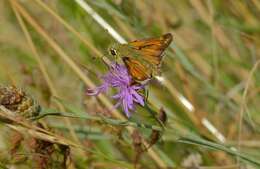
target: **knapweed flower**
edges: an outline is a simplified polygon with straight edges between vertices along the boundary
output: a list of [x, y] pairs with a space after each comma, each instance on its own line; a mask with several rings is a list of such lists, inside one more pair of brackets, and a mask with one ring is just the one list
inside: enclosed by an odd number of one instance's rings
[[115, 107], [122, 106], [125, 113], [127, 117], [131, 117], [131, 111], [134, 111], [135, 107], [135, 104], [138, 104], [144, 106], [144, 100], [143, 96], [138, 93], [138, 91], [144, 89], [144, 86], [139, 84], [134, 84], [132, 83], [133, 81], [130, 75], [129, 75], [126, 67], [117, 63], [112, 63], [110, 67], [110, 69], [108, 73], [101, 77], [103, 81], [102, 85], [94, 89], [88, 89], [87, 92], [88, 95], [97, 95], [102, 92], [107, 92], [109, 88], [116, 88], [117, 90], [117, 94], [113, 95], [112, 98], [117, 100]]

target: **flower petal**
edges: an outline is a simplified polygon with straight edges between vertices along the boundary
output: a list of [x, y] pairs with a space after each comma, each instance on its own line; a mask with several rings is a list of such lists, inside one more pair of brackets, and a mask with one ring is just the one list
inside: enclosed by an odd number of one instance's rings
[[124, 111], [127, 117], [129, 118], [131, 115], [129, 111], [129, 108], [127, 103], [126, 100], [123, 100], [122, 102]]
[[86, 94], [92, 96], [97, 95], [102, 92], [107, 92], [108, 88], [109, 88], [109, 84], [105, 83], [101, 84], [103, 85], [97, 87], [94, 89], [87, 89]]
[[135, 102], [140, 104], [140, 105], [144, 106], [144, 98], [135, 91], [134, 90], [132, 94]]

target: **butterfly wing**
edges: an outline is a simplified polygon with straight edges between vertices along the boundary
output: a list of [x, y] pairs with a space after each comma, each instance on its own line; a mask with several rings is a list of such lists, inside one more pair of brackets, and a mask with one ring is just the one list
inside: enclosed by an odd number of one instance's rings
[[123, 57], [122, 59], [127, 68], [129, 73], [132, 77], [134, 80], [143, 81], [147, 79], [151, 78], [151, 73], [152, 73], [148, 66], [143, 64], [138, 60], [133, 58], [127, 57]]
[[131, 48], [137, 51], [138, 54], [145, 60], [152, 65], [154, 65], [158, 66], [161, 62], [164, 50], [168, 47], [172, 40], [172, 35], [169, 33], [166, 34], [161, 36], [162, 37], [155, 38], [151, 38], [139, 40], [136, 40], [128, 43]]

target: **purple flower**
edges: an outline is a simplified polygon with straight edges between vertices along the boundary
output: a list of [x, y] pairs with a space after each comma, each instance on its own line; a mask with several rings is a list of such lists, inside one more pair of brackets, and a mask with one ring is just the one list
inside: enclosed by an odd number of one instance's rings
[[87, 90], [87, 94], [90, 95], [97, 95], [102, 92], [107, 92], [109, 88], [116, 88], [118, 93], [111, 97], [118, 101], [115, 106], [116, 108], [120, 105], [122, 106], [127, 117], [131, 117], [131, 110], [135, 110], [135, 103], [139, 104], [143, 106], [144, 106], [144, 98], [137, 92], [145, 87], [143, 85], [137, 84], [132, 84], [132, 79], [130, 75], [129, 75], [126, 67], [122, 65], [116, 63], [112, 63], [110, 67], [110, 70], [106, 75], [102, 76], [103, 82], [103, 84], [93, 90]]

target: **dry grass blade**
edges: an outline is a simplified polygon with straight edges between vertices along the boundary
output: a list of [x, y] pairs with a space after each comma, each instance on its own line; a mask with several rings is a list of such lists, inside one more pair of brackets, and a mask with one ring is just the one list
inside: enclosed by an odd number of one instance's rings
[[[220, 43], [220, 44], [230, 52], [231, 56], [235, 58], [236, 59], [240, 59], [240, 57], [239, 53], [235, 47], [230, 40], [231, 39], [228, 39], [225, 33], [221, 27], [216, 23], [214, 25], [214, 30], [213, 34], [215, 37]], [[211, 16], [210, 15], [200, 0], [190, 0], [190, 2], [194, 7], [197, 11], [202, 19], [206, 24], [210, 26], [211, 24], [211, 20], [209, 16]]]
[[[241, 106], [239, 114], [239, 120], [238, 133], [239, 131], [238, 136], [238, 152], [240, 152], [241, 148], [242, 131], [243, 125], [244, 112], [246, 107], [247, 102], [246, 99], [249, 88], [252, 81], [252, 78], [255, 72], [260, 64], [260, 60], [258, 60], [254, 65], [251, 71], [250, 70], [250, 74], [246, 83], [246, 85], [243, 93]], [[239, 166], [240, 164], [240, 159], [241, 158], [237, 157], [237, 162]]]
[[116, 39], [119, 43], [126, 43], [126, 40], [119, 34], [118, 34], [116, 30], [112, 27], [97, 13], [83, 0], [75, 0], [79, 5], [80, 6], [89, 14], [103, 27], [106, 28], [106, 29], [110, 35]]
[[84, 37], [71, 26], [56, 13], [49, 7], [41, 1], [39, 0], [34, 0], [42, 7], [54, 17], [63, 25], [71, 32], [81, 41], [96, 55], [98, 56], [96, 57], [103, 57], [102, 53], [94, 46]]
[[[51, 92], [52, 96], [54, 96], [58, 97], [58, 93], [54, 86], [54, 85], [51, 79], [48, 74], [47, 70], [40, 57], [35, 46], [27, 29], [21, 17], [15, 8], [13, 2], [12, 5], [12, 6], [19, 23], [20, 23], [22, 29], [24, 33], [30, 47], [38, 64], [41, 71], [44, 77]], [[65, 118], [65, 125], [66, 123], [70, 131], [70, 133], [74, 140], [80, 143], [80, 142], [72, 128], [70, 120], [67, 118]], [[58, 106], [61, 111], [65, 111], [65, 108], [59, 103], [58, 102]], [[12, 2], [14, 1], [10, 1]]]
[[0, 106], [0, 119], [5, 122], [6, 120], [9, 121], [5, 124], [9, 127], [23, 134], [28, 134], [36, 138], [54, 143], [61, 144], [61, 145], [70, 146], [83, 149], [83, 147], [64, 138], [53, 133], [42, 128], [40, 128], [29, 122], [30, 121], [23, 120], [14, 115], [15, 113], [9, 110], [2, 106]]

